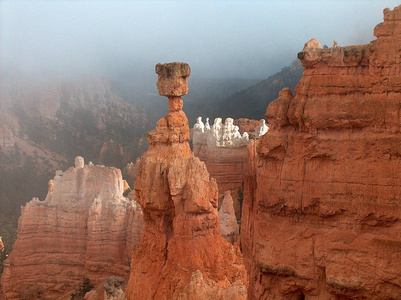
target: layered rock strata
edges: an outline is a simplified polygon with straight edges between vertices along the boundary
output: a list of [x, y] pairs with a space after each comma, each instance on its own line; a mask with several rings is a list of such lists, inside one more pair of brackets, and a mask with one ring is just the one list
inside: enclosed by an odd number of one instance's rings
[[377, 39], [366, 45], [322, 49], [315, 39], [309, 42], [298, 56], [305, 68], [303, 77], [295, 89], [295, 97], [288, 88], [281, 91], [278, 98], [267, 107], [266, 117], [271, 125], [270, 131], [257, 142], [249, 144], [250, 169], [245, 186], [241, 239], [245, 261], [250, 276], [249, 299], [399, 299], [401, 292], [401, 186], [400, 178], [401, 160], [401, 5], [392, 10], [384, 9], [384, 22], [376, 26], [374, 33]]
[[[212, 177], [216, 179], [220, 193], [219, 196], [219, 204], [221, 205], [225, 191], [229, 190], [234, 200], [234, 207], [237, 219], [241, 219], [241, 208], [243, 181], [248, 169], [247, 152], [247, 144], [249, 140], [249, 136], [246, 131], [241, 135], [239, 126], [234, 125], [233, 119], [227, 118], [223, 124], [221, 118], [216, 118], [211, 127], [207, 118], [204, 124], [200, 116], [192, 129], [193, 145], [193, 152], [198, 157], [206, 164], [208, 170]], [[255, 130], [259, 135], [253, 134], [254, 138], [258, 138], [267, 132], [268, 128], [264, 120], [261, 120]]]
[[12, 251], [5, 263], [4, 271], [1, 279], [4, 292], [8, 299], [59, 299], [62, 295], [74, 291], [85, 275], [94, 284], [98, 284], [112, 275], [123, 276], [129, 273], [130, 264], [129, 253], [139, 242], [142, 232], [133, 228], [144, 228], [140, 209], [134, 201], [130, 201], [122, 196], [124, 183], [119, 169], [101, 166], [85, 165], [82, 157], [76, 157], [75, 166], [64, 172], [58, 170], [54, 180], [50, 180], [47, 198], [43, 202], [35, 198], [23, 207], [19, 221], [17, 238]]
[[131, 272], [126, 293], [127, 299], [245, 299], [247, 277], [239, 251], [231, 245], [221, 236], [217, 208], [217, 186], [215, 180], [211, 178], [204, 164], [192, 154], [188, 143], [189, 135], [188, 121], [182, 109], [182, 100], [180, 96], [188, 92], [187, 80], [190, 74], [190, 67], [182, 62], [156, 65], [159, 93], [169, 98], [169, 113], [157, 123], [156, 129], [148, 133], [149, 149], [140, 160], [135, 187], [136, 199], [142, 207], [145, 223], [145, 232], [139, 246], [133, 255]]

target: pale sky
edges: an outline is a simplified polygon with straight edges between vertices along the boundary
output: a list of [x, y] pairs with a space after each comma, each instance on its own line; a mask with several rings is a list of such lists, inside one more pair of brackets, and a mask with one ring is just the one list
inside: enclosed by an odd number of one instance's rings
[[375, 38], [373, 34], [374, 26], [383, 21], [383, 9], [387, 7], [393, 8], [401, 2], [388, 0], [340, 1], [285, 1], [183, 1], [32, 1], [2, 0], [0, 4], [0, 34], [1, 66], [4, 73], [11, 68], [28, 73], [36, 72], [79, 73], [102, 75], [118, 78], [126, 76], [138, 78], [154, 74], [155, 63], [180, 61], [189, 63], [193, 73], [210, 78], [239, 78], [264, 79], [291, 63], [308, 39], [315, 38], [322, 44], [332, 46], [334, 39], [341, 46], [367, 43]]

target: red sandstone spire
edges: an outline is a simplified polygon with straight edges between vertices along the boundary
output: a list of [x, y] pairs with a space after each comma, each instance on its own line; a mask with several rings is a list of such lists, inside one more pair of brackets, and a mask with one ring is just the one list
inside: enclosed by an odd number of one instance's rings
[[133, 256], [131, 273], [126, 295], [129, 299], [245, 299], [247, 276], [239, 252], [221, 236], [217, 208], [217, 184], [210, 176], [204, 164], [192, 154], [188, 144], [189, 134], [188, 121], [182, 109], [182, 101], [180, 96], [188, 92], [187, 82], [190, 71], [188, 64], [178, 63], [156, 65], [159, 94], [169, 97], [169, 111], [166, 117], [159, 120], [155, 130], [148, 133], [149, 149], [142, 157], [139, 164], [138, 175], [135, 185], [136, 198], [142, 207], [146, 228], [142, 241]]

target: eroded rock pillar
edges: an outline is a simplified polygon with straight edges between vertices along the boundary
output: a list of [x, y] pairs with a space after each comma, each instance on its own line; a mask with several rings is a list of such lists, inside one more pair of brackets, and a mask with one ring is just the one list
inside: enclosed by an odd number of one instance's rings
[[156, 65], [159, 93], [169, 99], [169, 110], [168, 115], [158, 121], [155, 130], [148, 132], [149, 149], [142, 157], [139, 163], [138, 174], [135, 184], [135, 197], [143, 210], [146, 229], [140, 244], [133, 255], [131, 273], [126, 293], [127, 299], [245, 299], [247, 278], [239, 250], [228, 243], [220, 234], [220, 227], [217, 209], [218, 190], [215, 180], [211, 178], [203, 162], [193, 155], [188, 144], [189, 136], [188, 119], [182, 110], [183, 104], [181, 97], [188, 92], [188, 78], [191, 70], [186, 63], [175, 63]]

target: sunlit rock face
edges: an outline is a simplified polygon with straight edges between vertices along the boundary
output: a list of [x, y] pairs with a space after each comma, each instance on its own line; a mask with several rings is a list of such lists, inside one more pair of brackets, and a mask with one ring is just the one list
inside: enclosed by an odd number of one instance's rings
[[266, 117], [271, 125], [269, 132], [249, 146], [250, 166], [245, 185], [244, 202], [241, 237], [245, 263], [250, 275], [249, 299], [398, 299], [401, 294], [401, 184], [400, 180], [401, 160], [401, 67], [401, 5], [392, 10], [384, 9], [384, 22], [376, 26], [374, 33], [377, 39], [366, 45], [321, 49], [316, 41], [309, 42], [298, 55], [305, 69], [303, 77], [295, 89], [295, 96], [288, 88], [281, 91], [278, 98], [267, 107]]
[[156, 65], [156, 72], [159, 76], [157, 84], [160, 94], [169, 97], [169, 113], [157, 123], [156, 129], [148, 133], [149, 149], [140, 159], [135, 187], [135, 198], [142, 207], [146, 226], [142, 240], [133, 255], [131, 272], [126, 293], [127, 299], [246, 299], [247, 276], [238, 247], [235, 248], [220, 235], [220, 227], [217, 209], [217, 184], [210, 176], [204, 164], [192, 154], [188, 141], [189, 137], [189, 128], [187, 119], [182, 109], [182, 101], [180, 97], [188, 91], [186, 84], [190, 72], [189, 65], [182, 63]]
[[[247, 146], [249, 139], [249, 134], [245, 131], [240, 126], [234, 125], [234, 120], [228, 117], [223, 124], [221, 118], [216, 118], [212, 126], [209, 123], [208, 117], [203, 124], [202, 118], [198, 116], [197, 121], [192, 130], [193, 151], [196, 156], [206, 164], [208, 171], [217, 182], [219, 191], [219, 204], [221, 205], [224, 196], [224, 192], [228, 190], [231, 191], [235, 211], [237, 219], [241, 218], [240, 202], [242, 201], [242, 194], [244, 177], [248, 170], [247, 153]], [[261, 120], [254, 130], [253, 138], [258, 138], [268, 131], [268, 127], [265, 123], [265, 120]], [[256, 120], [246, 120], [257, 122]]]
[[63, 172], [58, 170], [54, 179], [49, 181], [49, 187], [46, 199], [42, 202], [35, 198], [24, 206], [19, 219], [17, 239], [10, 255], [6, 261], [2, 279], [2, 287], [8, 299], [56, 299], [75, 290], [85, 275], [94, 284], [98, 284], [112, 275], [123, 276], [129, 273], [130, 262], [129, 258], [130, 250], [138, 244], [143, 230], [143, 220], [140, 208], [134, 201], [130, 201], [122, 196], [124, 186], [120, 170], [103, 166], [85, 165], [83, 157], [76, 157], [74, 166]]

